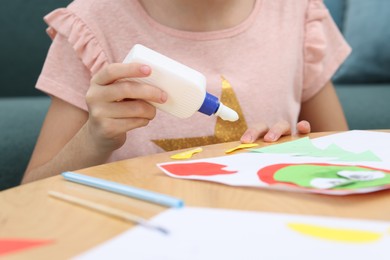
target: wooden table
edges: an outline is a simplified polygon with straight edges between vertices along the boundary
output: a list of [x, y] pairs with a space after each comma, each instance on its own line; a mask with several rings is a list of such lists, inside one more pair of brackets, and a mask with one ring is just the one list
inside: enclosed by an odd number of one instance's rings
[[[61, 192], [97, 202], [148, 218], [166, 209], [163, 207], [70, 182], [66, 181], [60, 176], [56, 176], [0, 192], [0, 238], [16, 238], [49, 239], [55, 241], [48, 245], [7, 255], [7, 259], [66, 259], [79, 254], [107, 240], [132, 227], [133, 225], [53, 198], [48, 196], [48, 191], [52, 190]], [[79, 170], [77, 172], [167, 194], [183, 199], [187, 206], [192, 206], [249, 210], [329, 216], [346, 217], [376, 220], [390, 220], [390, 191], [382, 191], [369, 194], [342, 196], [333, 196], [233, 187], [207, 182], [177, 179], [166, 176], [156, 167], [156, 163], [171, 161], [170, 156], [177, 151], [126, 160]], [[236, 146], [239, 142], [233, 142], [203, 147], [204, 151], [193, 158], [201, 158], [224, 155], [224, 151]], [[309, 136], [313, 138], [326, 135], [331, 133], [314, 133]], [[283, 137], [280, 142], [292, 140], [298, 137]], [[263, 143], [259, 140], [260, 145], [270, 145]]]

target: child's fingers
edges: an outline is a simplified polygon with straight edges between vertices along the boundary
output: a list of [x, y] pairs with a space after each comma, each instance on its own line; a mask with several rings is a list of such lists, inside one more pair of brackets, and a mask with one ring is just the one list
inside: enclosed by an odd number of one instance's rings
[[263, 124], [258, 124], [254, 127], [252, 127], [246, 130], [241, 139], [240, 138], [241, 143], [252, 143], [256, 141], [259, 137], [264, 136], [264, 135], [268, 130], [268, 129], [267, 125]]
[[149, 66], [135, 63], [121, 64], [123, 63], [114, 63], [108, 65], [102, 69], [94, 75], [91, 81], [99, 85], [105, 85], [110, 84], [118, 80], [126, 78], [139, 77], [143, 77], [147, 76], [151, 73], [151, 69]]
[[156, 113], [156, 108], [150, 104], [144, 101], [140, 100], [132, 100], [128, 101], [124, 101], [111, 103], [106, 103], [97, 109], [92, 108], [90, 112], [91, 115], [96, 118], [113, 118], [117, 119], [122, 118], [143, 118], [151, 120], [155, 117]]
[[281, 121], [280, 121], [271, 127], [267, 133], [264, 137], [264, 141], [269, 142], [273, 142], [278, 140], [281, 136], [291, 134], [291, 127], [289, 123], [287, 121], [283, 120]]
[[301, 120], [303, 121], [298, 122], [297, 127], [297, 132], [300, 134], [307, 134], [311, 132], [311, 126], [309, 122], [305, 120]]
[[[251, 143], [255, 141], [259, 138], [264, 136], [264, 142], [274, 142], [278, 140], [282, 136], [291, 134], [291, 125], [287, 121], [283, 120], [278, 122], [269, 129], [265, 124], [259, 124], [255, 127], [246, 130], [246, 131], [240, 139], [241, 143]], [[296, 127], [299, 134], [307, 134], [311, 132], [311, 127], [308, 121], [303, 120], [298, 123]]]
[[160, 103], [164, 103], [167, 99], [167, 93], [158, 88], [150, 85], [129, 81], [121, 81], [112, 84], [108, 86], [97, 86], [90, 92], [94, 91], [93, 93], [93, 98], [99, 100], [105, 100], [111, 102], [118, 101], [126, 99], [140, 99], [153, 102]]

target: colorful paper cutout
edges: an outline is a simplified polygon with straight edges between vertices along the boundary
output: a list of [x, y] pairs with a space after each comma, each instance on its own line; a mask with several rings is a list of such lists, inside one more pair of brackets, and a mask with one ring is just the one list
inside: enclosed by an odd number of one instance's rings
[[176, 154], [171, 156], [170, 158], [172, 159], [176, 159], [180, 160], [182, 159], [186, 159], [193, 158], [191, 157], [195, 154], [203, 151], [203, 149], [199, 147], [200, 148], [197, 148], [187, 151]]
[[[390, 161], [386, 159], [390, 157], [390, 134], [359, 131], [352, 131], [344, 133], [337, 134], [311, 140], [307, 138], [303, 138], [287, 143], [280, 144], [276, 150], [271, 146], [263, 147], [259, 149], [249, 149], [263, 152], [246, 152], [223, 156], [189, 161], [182, 163], [168, 162], [157, 164], [164, 173], [172, 177], [216, 182], [232, 186], [267, 188], [292, 191], [298, 191], [334, 195], [344, 195], [373, 192], [390, 188]], [[338, 161], [346, 158], [352, 161]], [[356, 161], [359, 157], [363, 161]]]
[[313, 237], [323, 239], [340, 242], [353, 243], [371, 243], [380, 240], [384, 234], [376, 232], [359, 230], [340, 228], [322, 226], [318, 225], [314, 225], [302, 223], [288, 223], [287, 226], [291, 229], [299, 233]]
[[225, 174], [232, 174], [238, 172], [236, 171], [227, 171], [222, 169], [226, 167], [226, 165], [217, 164], [204, 162], [205, 163], [199, 162], [201, 163], [188, 163], [172, 164], [162, 165], [161, 167], [167, 171], [178, 176], [191, 176], [195, 175], [204, 176], [209, 176]]
[[252, 152], [270, 153], [279, 154], [289, 154], [297, 156], [303, 156], [322, 157], [333, 158], [338, 161], [381, 161], [381, 159], [372, 152], [368, 150], [360, 153], [356, 153], [345, 150], [335, 144], [331, 144], [324, 149], [320, 149], [313, 144], [308, 137], [304, 137], [293, 141], [272, 145], [256, 149], [251, 149]]
[[53, 240], [43, 240], [23, 239], [19, 239], [15, 238], [11, 239], [11, 238], [7, 239], [4, 238], [0, 239], [0, 256], [7, 255], [5, 254], [15, 253], [24, 250], [45, 245], [52, 243], [53, 243]]
[[225, 153], [228, 154], [232, 153], [238, 150], [250, 148], [258, 146], [259, 145], [255, 143], [252, 143], [248, 144], [241, 144], [233, 148], [226, 150]]
[[[253, 153], [239, 153], [231, 155], [181, 162], [170, 162], [158, 164], [159, 168], [168, 175], [177, 178], [181, 178], [211, 181], [233, 186], [238, 186], [259, 187], [301, 191], [335, 195], [342, 195], [371, 192], [390, 188], [390, 164], [380, 163], [383, 168], [374, 167], [363, 165], [333, 164], [322, 158], [315, 160], [312, 157], [294, 156], [279, 154]], [[385, 173], [385, 177], [374, 179], [367, 181], [358, 181], [349, 179], [337, 174], [341, 171], [354, 171], [359, 172], [363, 171], [372, 172], [379, 171]], [[329, 180], [327, 186], [322, 186], [312, 182], [316, 178], [343, 179], [349, 180], [342, 183]]]
[[364, 181], [356, 181], [348, 182], [348, 178], [343, 181], [336, 181], [336, 179], [340, 179], [339, 171], [352, 171], [361, 172], [365, 171], [369, 172], [379, 170], [365, 166], [354, 166], [330, 164], [312, 164], [285, 164], [273, 165], [260, 169], [258, 173], [259, 178], [263, 180], [261, 175], [265, 174], [266, 176], [273, 175], [274, 180], [273, 184], [278, 183], [288, 183], [303, 187], [313, 187], [312, 180], [318, 178], [326, 178], [333, 181], [334, 185], [328, 188], [345, 189], [355, 189], [370, 188], [385, 185], [390, 185], [390, 171], [382, 170], [380, 171], [386, 173], [385, 177]]

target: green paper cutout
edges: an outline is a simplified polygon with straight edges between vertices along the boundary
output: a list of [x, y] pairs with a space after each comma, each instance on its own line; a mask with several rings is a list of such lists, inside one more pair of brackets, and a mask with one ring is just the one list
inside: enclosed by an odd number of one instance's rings
[[312, 154], [310, 154], [310, 156], [323, 157], [341, 157], [346, 155], [346, 151], [334, 144], [332, 144], [323, 150], [317, 148], [318, 151], [317, 151]]
[[360, 153], [354, 153], [343, 149], [335, 144], [330, 144], [327, 148], [323, 149], [318, 148], [312, 144], [311, 140], [307, 136], [296, 140], [279, 144], [271, 145], [255, 149], [250, 149], [250, 151], [255, 152], [261, 153], [282, 154], [289, 154], [297, 156], [305, 156], [318, 157], [335, 158], [332, 160], [339, 161], [381, 161], [381, 159], [372, 152], [368, 150]]
[[[342, 170], [355, 171], [373, 171], [373, 169], [363, 167], [355, 166], [338, 166], [316, 165], [291, 165], [283, 168], [277, 171], [274, 175], [274, 179], [278, 181], [283, 182], [293, 183], [299, 186], [304, 187], [312, 188], [311, 181], [316, 178], [342, 178], [336, 173]], [[337, 186], [331, 189], [360, 189], [365, 188], [376, 187], [390, 184], [390, 174], [385, 172], [385, 177], [368, 181], [359, 181], [353, 182], [349, 184]]]

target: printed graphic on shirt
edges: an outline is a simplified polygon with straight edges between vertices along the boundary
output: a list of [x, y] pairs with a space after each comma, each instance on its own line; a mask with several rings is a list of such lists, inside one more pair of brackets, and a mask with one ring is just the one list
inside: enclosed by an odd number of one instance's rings
[[227, 106], [231, 108], [237, 112], [239, 116], [239, 120], [234, 122], [225, 121], [218, 117], [215, 126], [214, 135], [210, 136], [205, 136], [185, 138], [152, 140], [154, 143], [166, 151], [170, 151], [189, 148], [198, 146], [202, 146], [225, 142], [238, 141], [241, 137], [247, 128], [247, 125], [239, 103], [232, 87], [228, 81], [221, 75], [222, 85], [222, 91], [220, 101]]

